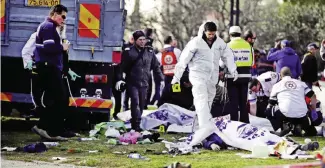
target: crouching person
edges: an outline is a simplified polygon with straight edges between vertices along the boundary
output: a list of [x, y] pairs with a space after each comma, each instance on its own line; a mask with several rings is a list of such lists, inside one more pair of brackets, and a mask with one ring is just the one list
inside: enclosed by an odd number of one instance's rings
[[316, 98], [314, 93], [304, 82], [291, 78], [291, 73], [289, 67], [283, 67], [281, 70], [281, 76], [282, 80], [274, 85], [270, 97], [269, 104], [266, 111], [266, 117], [270, 120], [275, 132], [281, 127], [281, 132], [277, 135], [284, 136], [292, 130], [294, 135], [298, 136], [307, 135], [316, 135], [316, 131], [314, 127], [310, 121], [314, 119], [310, 119], [307, 113], [308, 111], [307, 106], [305, 102], [305, 96], [311, 99], [311, 115], [317, 115], [316, 110]]

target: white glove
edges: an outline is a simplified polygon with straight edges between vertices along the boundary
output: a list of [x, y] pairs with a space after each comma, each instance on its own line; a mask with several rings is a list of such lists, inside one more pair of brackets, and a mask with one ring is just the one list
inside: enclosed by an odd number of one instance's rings
[[177, 83], [180, 83], [178, 79], [174, 77], [172, 81], [171, 82], [172, 86], [173, 85]]
[[235, 73], [234, 71], [232, 75], [234, 76], [234, 80], [232, 81], [236, 81], [238, 78], [238, 72], [236, 70]]
[[212, 150], [217, 151], [221, 150], [220, 149], [220, 146], [216, 144], [211, 144], [211, 146], [210, 146]]
[[161, 81], [160, 86], [161, 91], [165, 86], [165, 82], [163, 81]]
[[115, 86], [116, 91], [117, 90], [120, 90], [122, 84], [125, 84], [125, 82], [121, 80], [117, 82]]

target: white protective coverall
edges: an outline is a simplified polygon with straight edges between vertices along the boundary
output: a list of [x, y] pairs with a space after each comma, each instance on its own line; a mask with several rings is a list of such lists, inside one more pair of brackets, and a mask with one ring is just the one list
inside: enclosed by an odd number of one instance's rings
[[196, 112], [198, 116], [199, 128], [205, 127], [206, 124], [208, 128], [211, 118], [212, 120], [211, 109], [212, 103], [216, 93], [216, 85], [218, 81], [219, 71], [219, 59], [221, 58], [225, 63], [229, 70], [233, 74], [237, 74], [236, 67], [234, 60], [234, 56], [232, 51], [223, 40], [219, 37], [215, 40], [211, 48], [208, 45], [206, 41], [202, 38], [204, 31], [205, 23], [200, 26], [198, 33], [198, 36], [194, 37], [186, 46], [182, 52], [179, 60], [175, 68], [174, 73], [174, 77], [171, 84], [179, 83], [183, 73], [188, 65], [189, 71], [189, 79], [192, 85], [193, 85], [192, 90]]

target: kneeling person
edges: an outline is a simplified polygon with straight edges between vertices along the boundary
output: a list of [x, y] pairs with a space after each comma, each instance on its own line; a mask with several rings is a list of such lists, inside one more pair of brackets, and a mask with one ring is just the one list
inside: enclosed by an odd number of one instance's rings
[[292, 128], [291, 126], [294, 126], [293, 134], [302, 136], [302, 130], [305, 130], [305, 135], [309, 135], [313, 132], [310, 131], [315, 127], [311, 125], [310, 120], [307, 114], [308, 110], [305, 101], [305, 96], [311, 98], [311, 113], [314, 114], [316, 113], [316, 98], [314, 93], [304, 82], [291, 78], [291, 73], [289, 67], [283, 67], [281, 70], [281, 76], [282, 80], [274, 85], [271, 93], [268, 107], [266, 111], [266, 116], [270, 121], [275, 131], [281, 128], [282, 130], [279, 135], [283, 136], [290, 132]]
[[273, 87], [276, 83], [280, 81], [280, 75], [275, 72], [269, 71], [262, 74], [256, 78], [251, 79], [249, 83], [249, 89], [248, 98], [250, 113], [253, 115], [260, 117], [265, 117], [265, 110], [268, 104], [269, 97]]

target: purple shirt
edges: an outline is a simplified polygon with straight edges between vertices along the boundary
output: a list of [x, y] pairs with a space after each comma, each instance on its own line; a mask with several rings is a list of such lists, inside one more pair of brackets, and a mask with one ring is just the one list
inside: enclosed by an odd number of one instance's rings
[[56, 66], [58, 68], [62, 71], [63, 67], [63, 54], [62, 56], [63, 51], [63, 47], [61, 43], [61, 39], [56, 29], [57, 25], [58, 26], [56, 22], [49, 18], [48, 18], [42, 23], [41, 23], [38, 29], [36, 39], [36, 48], [34, 52], [35, 57], [35, 61], [36, 63], [41, 62], [46, 62], [50, 65]]
[[280, 73], [282, 67], [288, 67], [290, 70], [292, 74], [292, 78], [298, 79], [301, 73], [301, 63], [299, 57], [293, 49], [289, 47], [286, 47], [280, 50], [273, 48], [270, 51], [267, 57], [267, 60], [270, 61], [275, 61], [276, 65], [276, 72]]

